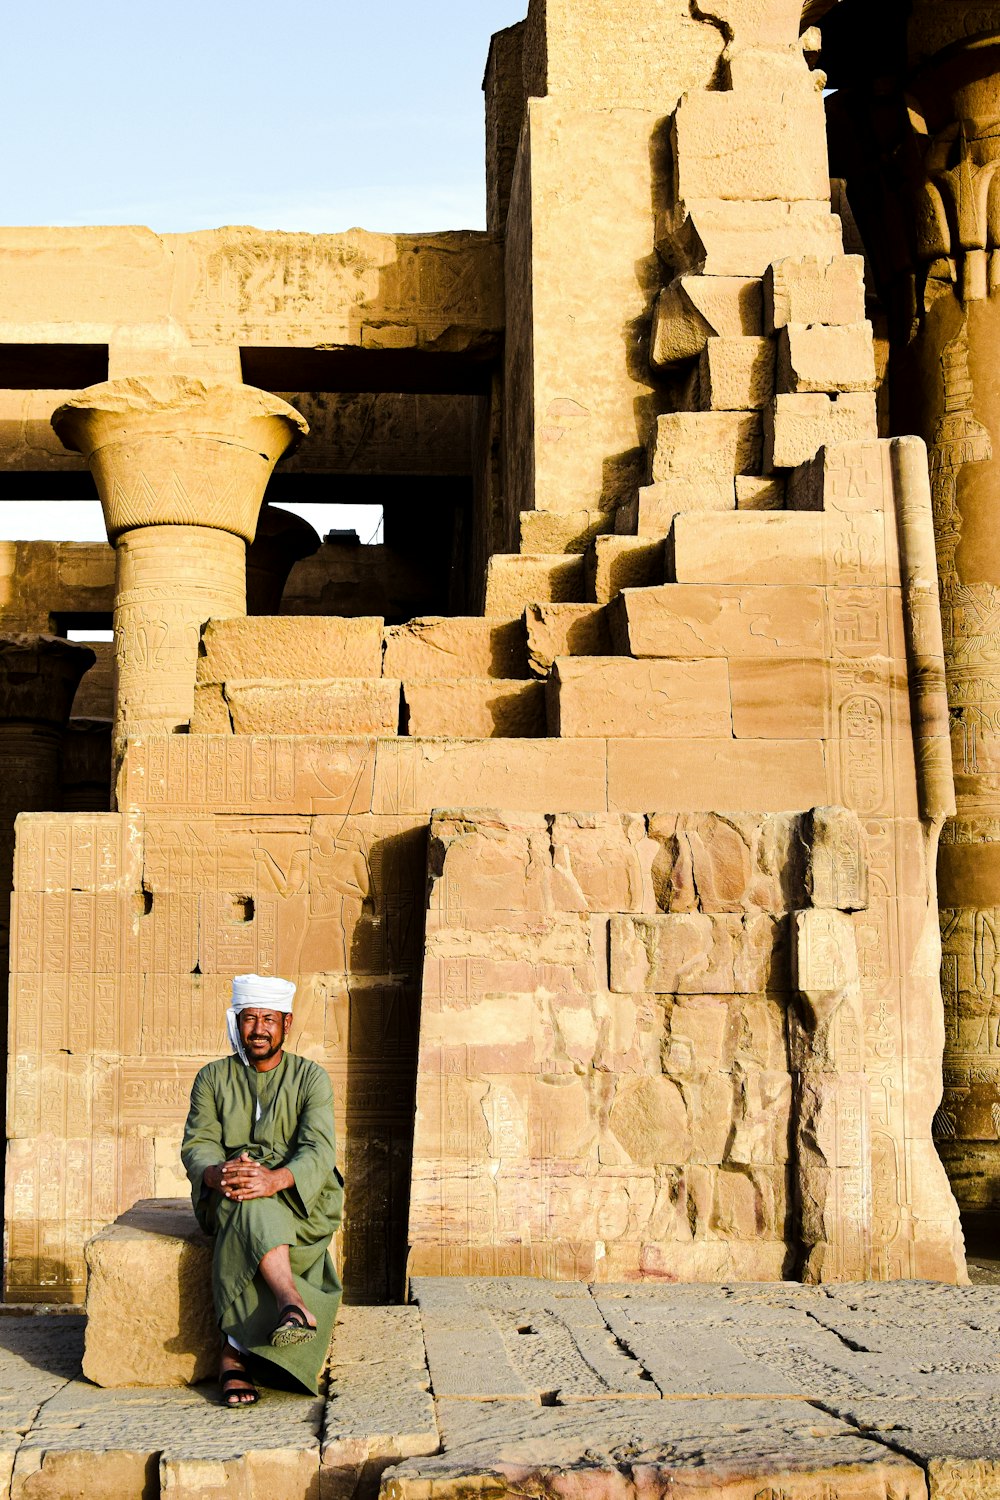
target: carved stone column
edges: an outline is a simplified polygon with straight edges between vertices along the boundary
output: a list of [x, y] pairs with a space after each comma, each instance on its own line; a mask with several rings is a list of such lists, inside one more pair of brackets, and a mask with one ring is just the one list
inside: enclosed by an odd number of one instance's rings
[[114, 625], [116, 671], [114, 753], [118, 760], [128, 734], [176, 732], [191, 720], [199, 631], [208, 618], [246, 614], [246, 544], [253, 540], [263, 493], [276, 461], [307, 427], [304, 419], [281, 399], [255, 388], [232, 384], [208, 385], [198, 380], [171, 375], [113, 381], [85, 389], [55, 412], [52, 424], [65, 445], [87, 457], [101, 498], [108, 533], [117, 553]]
[[938, 868], [943, 947], [942, 986], [946, 1011], [945, 1094], [934, 1125], [938, 1145], [961, 1207], [1000, 1207], [1000, 383], [996, 376], [1000, 333], [1000, 1], [889, 0], [875, 12], [861, 0], [845, 0], [829, 14], [823, 57], [838, 92], [830, 99], [833, 171], [844, 174], [889, 318], [891, 335], [890, 381], [893, 431], [918, 432], [928, 444], [957, 813], [943, 828]]
[[944, 829], [939, 865], [946, 1017], [945, 1094], [936, 1122], [940, 1148], [961, 1206], [1000, 1206], [1000, 391], [995, 374], [1000, 337], [1000, 79], [1000, 5], [995, 9], [996, 32], [989, 34], [991, 7], [917, 3], [909, 24], [910, 77], [908, 91], [914, 161], [922, 161], [922, 180], [915, 179], [914, 293], [916, 334], [901, 365], [901, 397], [921, 420], [929, 449], [958, 815]]

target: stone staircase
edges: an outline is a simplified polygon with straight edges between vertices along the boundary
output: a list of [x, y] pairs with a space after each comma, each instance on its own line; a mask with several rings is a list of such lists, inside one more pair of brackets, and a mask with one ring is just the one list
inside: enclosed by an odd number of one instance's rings
[[[658, 416], [650, 436], [647, 485], [613, 511], [522, 512], [519, 551], [489, 559], [483, 617], [419, 619], [386, 629], [381, 620], [255, 618], [211, 623], [203, 638], [193, 733], [396, 735], [442, 739], [545, 738], [821, 739], [833, 731], [829, 678], [840, 589], [898, 590], [900, 583], [887, 445], [876, 442], [874, 361], [859, 257], [785, 259], [745, 275], [679, 275], [658, 296], [651, 337], [651, 363], [666, 375], [679, 369], [686, 409]], [[883, 627], [871, 644], [887, 681], [903, 645]]]

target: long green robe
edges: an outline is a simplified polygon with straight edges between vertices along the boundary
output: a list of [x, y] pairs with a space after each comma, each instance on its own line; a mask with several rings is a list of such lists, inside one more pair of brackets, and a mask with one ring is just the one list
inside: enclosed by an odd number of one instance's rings
[[[256, 1357], [282, 1369], [309, 1392], [316, 1393], [341, 1297], [341, 1285], [327, 1248], [342, 1219], [343, 1180], [336, 1166], [332, 1087], [325, 1071], [313, 1061], [285, 1052], [276, 1068], [259, 1073], [233, 1056], [209, 1063], [196, 1076], [180, 1155], [191, 1183], [194, 1211], [203, 1229], [214, 1237], [213, 1296], [219, 1327]], [[281, 1312], [257, 1269], [264, 1253], [283, 1243], [290, 1246], [291, 1268], [302, 1300], [317, 1319], [317, 1337], [306, 1343], [273, 1349], [268, 1340]], [[293, 1187], [268, 1198], [235, 1202], [203, 1186], [204, 1169], [245, 1152], [268, 1168], [287, 1167], [296, 1179]]]

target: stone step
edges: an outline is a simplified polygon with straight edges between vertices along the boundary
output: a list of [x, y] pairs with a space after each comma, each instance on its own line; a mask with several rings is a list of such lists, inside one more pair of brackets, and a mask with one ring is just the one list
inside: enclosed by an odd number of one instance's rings
[[623, 588], [660, 584], [664, 578], [664, 543], [662, 539], [633, 536], [611, 535], [595, 538], [585, 554], [586, 588], [588, 599], [598, 604], [606, 604]]
[[399, 731], [401, 681], [378, 677], [372, 680], [362, 679], [289, 680], [265, 679], [202, 684], [195, 689], [195, 706], [190, 728], [190, 734], [283, 735], [396, 735]]
[[603, 605], [580, 603], [533, 603], [526, 608], [524, 618], [527, 640], [527, 651], [530, 670], [538, 677], [547, 677], [557, 657], [610, 655], [614, 652], [608, 625], [608, 612]]
[[524, 511], [520, 513], [519, 550], [525, 554], [583, 553], [596, 535], [614, 531], [614, 510], [581, 510], [567, 513], [544, 511]]
[[[826, 445], [809, 461], [791, 471], [787, 477], [787, 507], [792, 510], [827, 511], [849, 511], [882, 510], [893, 520], [895, 512], [893, 468], [893, 453], [899, 444], [920, 443], [919, 439], [875, 440]], [[924, 454], [919, 454], [919, 462], [925, 462]]]
[[519, 681], [466, 677], [403, 680], [402, 732], [411, 736], [427, 738], [440, 737], [450, 739], [526, 738], [545, 736], [546, 732], [545, 684], [540, 681]]
[[564, 738], [618, 737], [669, 738], [725, 737], [733, 732], [728, 665], [724, 660], [636, 660], [614, 657], [557, 658], [547, 684], [548, 725], [550, 734]]
[[495, 554], [490, 558], [487, 569], [484, 615], [489, 618], [513, 618], [533, 602], [585, 602], [585, 587], [584, 558], [579, 554], [523, 554]]
[[[192, 1384], [214, 1375], [217, 1367], [219, 1343], [211, 1296], [212, 1242], [197, 1225], [189, 1199], [142, 1199], [88, 1242], [85, 1252], [88, 1270], [87, 1315], [83, 1374], [98, 1387], [166, 1387]], [[128, 1289], [154, 1284], [159, 1290], [148, 1302], [141, 1319], [130, 1315]]]
[[512, 618], [456, 617], [423, 617], [386, 629], [383, 672], [386, 677], [401, 679], [484, 678], [523, 679], [529, 676], [524, 617], [519, 613]]
[[767, 474], [762, 476], [742, 475], [736, 476], [736, 506], [738, 510], [780, 510], [786, 506], [786, 481], [784, 475]]
[[672, 583], [656, 588], [624, 590], [607, 609], [607, 627], [616, 652], [638, 658], [671, 658], [784, 659], [828, 655], [830, 619], [827, 591], [821, 587]]
[[634, 499], [618, 507], [616, 514], [616, 534], [620, 536], [665, 539], [669, 533], [674, 516], [687, 511], [731, 511], [736, 509], [736, 487], [733, 479], [683, 477], [664, 480], [652, 485], [641, 487]]
[[888, 521], [883, 512], [826, 513], [747, 511], [728, 515], [687, 514], [676, 517], [667, 547], [667, 582], [690, 583], [789, 585], [821, 585], [831, 587], [899, 587], [899, 557], [893, 534], [891, 547], [886, 547]]
[[383, 619], [376, 617], [278, 616], [255, 616], [209, 620], [202, 633], [197, 670], [198, 683], [216, 683], [237, 680], [244, 682], [274, 676], [279, 668], [282, 678], [324, 679], [379, 678], [382, 674]]

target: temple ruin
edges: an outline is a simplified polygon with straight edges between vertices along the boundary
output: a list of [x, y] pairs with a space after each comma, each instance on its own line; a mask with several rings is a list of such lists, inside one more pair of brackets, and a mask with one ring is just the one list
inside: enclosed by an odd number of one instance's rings
[[[394, 1301], [412, 1275], [515, 1275], [600, 1281], [966, 1279], [960, 1212], [1000, 1210], [1000, 505], [1000, 400], [993, 366], [1000, 305], [1000, 196], [996, 115], [1000, 6], [954, 0], [806, 0], [530, 0], [526, 21], [494, 36], [485, 70], [488, 229], [423, 235], [270, 233], [242, 227], [166, 236], [139, 227], [0, 230], [0, 501], [100, 497], [109, 543], [0, 543], [0, 943], [9, 960], [4, 1298], [18, 1304], [83, 1300], [85, 1242], [138, 1200], [185, 1194], [177, 1149], [193, 1072], [225, 1049], [223, 1007], [233, 972], [280, 973], [299, 985], [293, 1044], [332, 1074], [348, 1198], [340, 1256], [349, 1301]], [[310, 499], [382, 506], [384, 542], [317, 534], [280, 505]], [[112, 628], [112, 643], [70, 638]]]

